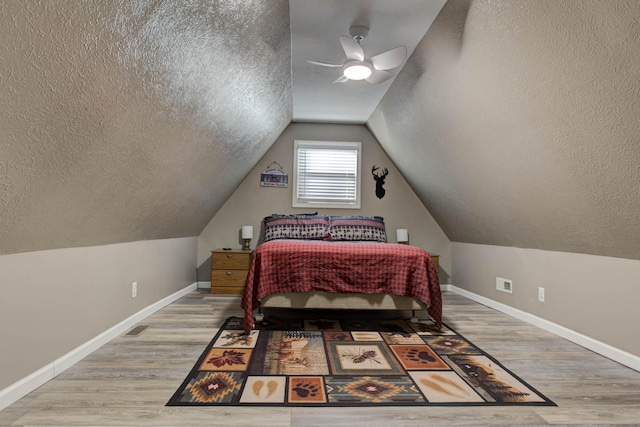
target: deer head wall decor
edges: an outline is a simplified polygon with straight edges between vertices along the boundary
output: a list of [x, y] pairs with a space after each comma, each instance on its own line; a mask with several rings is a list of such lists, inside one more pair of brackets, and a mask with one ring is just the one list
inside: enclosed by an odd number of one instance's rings
[[371, 172], [376, 183], [376, 188], [375, 193], [378, 198], [381, 199], [384, 197], [386, 191], [383, 187], [384, 183], [385, 183], [385, 179], [388, 174], [387, 168], [381, 169], [375, 165], [374, 165]]

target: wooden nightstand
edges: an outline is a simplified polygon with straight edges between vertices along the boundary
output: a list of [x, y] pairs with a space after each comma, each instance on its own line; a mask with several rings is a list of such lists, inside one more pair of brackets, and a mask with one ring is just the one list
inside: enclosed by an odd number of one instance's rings
[[435, 267], [436, 271], [439, 271], [439, 255], [429, 253], [431, 259]]
[[216, 294], [242, 294], [247, 274], [250, 267], [250, 263], [252, 252], [241, 250], [229, 250], [217, 249], [212, 251], [211, 264], [212, 269], [211, 274], [211, 293]]

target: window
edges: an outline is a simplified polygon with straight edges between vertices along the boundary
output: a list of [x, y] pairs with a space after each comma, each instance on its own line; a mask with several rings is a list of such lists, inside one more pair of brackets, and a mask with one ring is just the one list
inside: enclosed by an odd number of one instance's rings
[[361, 142], [294, 141], [293, 207], [355, 208], [360, 209], [360, 172]]

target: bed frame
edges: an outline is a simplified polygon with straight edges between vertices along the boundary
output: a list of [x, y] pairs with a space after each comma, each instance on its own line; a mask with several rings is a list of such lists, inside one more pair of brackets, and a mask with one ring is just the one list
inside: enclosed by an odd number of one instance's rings
[[261, 308], [311, 309], [317, 309], [340, 310], [344, 309], [357, 310], [404, 310], [412, 312], [411, 321], [417, 322], [416, 310], [427, 310], [426, 305], [412, 297], [387, 294], [347, 294], [323, 292], [303, 292], [299, 293], [289, 293], [269, 295], [262, 298], [258, 312], [254, 314], [254, 320], [261, 321], [265, 318]]

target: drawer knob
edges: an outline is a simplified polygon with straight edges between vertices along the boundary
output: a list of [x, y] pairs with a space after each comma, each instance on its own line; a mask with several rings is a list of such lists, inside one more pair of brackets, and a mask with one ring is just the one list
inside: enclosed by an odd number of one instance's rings
[[233, 254], [226, 254], [227, 258], [232, 258], [233, 256]]
[[229, 276], [233, 274], [233, 272], [232, 271], [228, 271], [225, 273]]

